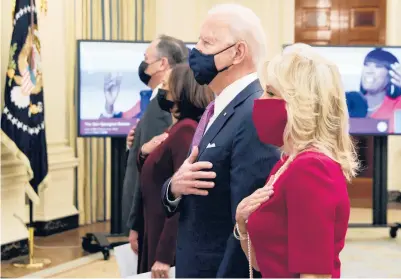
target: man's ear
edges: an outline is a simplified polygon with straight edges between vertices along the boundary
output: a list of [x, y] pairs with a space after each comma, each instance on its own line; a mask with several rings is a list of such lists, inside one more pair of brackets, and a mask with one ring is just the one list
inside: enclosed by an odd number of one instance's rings
[[162, 57], [161, 60], [161, 70], [165, 71], [166, 70], [170, 68], [170, 66], [167, 58], [166, 57]]
[[234, 61], [233, 59], [233, 64], [237, 64], [241, 63], [244, 59], [248, 51], [248, 47], [246, 43], [242, 41], [241, 41], [237, 43], [238, 44], [234, 46], [235, 52]]

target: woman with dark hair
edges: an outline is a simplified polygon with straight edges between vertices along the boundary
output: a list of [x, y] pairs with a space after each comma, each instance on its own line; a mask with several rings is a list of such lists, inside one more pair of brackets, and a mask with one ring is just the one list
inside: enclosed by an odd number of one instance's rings
[[360, 92], [348, 92], [346, 96], [350, 117], [369, 117], [379, 119], [384, 119], [389, 120], [389, 132], [394, 132], [394, 120], [395, 110], [401, 109], [401, 66], [397, 58], [391, 53], [380, 48], [376, 48], [367, 54], [364, 61], [364, 65], [362, 71], [360, 87]]
[[179, 214], [167, 220], [160, 199], [160, 193], [163, 183], [177, 171], [186, 158], [199, 120], [208, 104], [213, 100], [214, 96], [208, 87], [199, 85], [195, 80], [193, 73], [188, 64], [179, 64], [170, 71], [166, 73], [157, 97], [161, 109], [171, 113], [172, 117], [172, 125], [166, 132], [154, 138], [143, 145], [137, 161], [140, 174], [144, 221], [144, 240], [140, 255], [141, 259], [140, 273], [152, 271], [152, 278], [168, 277], [168, 271], [174, 263], [177, 230]]

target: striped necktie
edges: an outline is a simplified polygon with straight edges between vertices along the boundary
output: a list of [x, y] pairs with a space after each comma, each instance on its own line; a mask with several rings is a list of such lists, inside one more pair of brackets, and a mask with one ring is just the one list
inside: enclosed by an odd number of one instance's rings
[[207, 126], [211, 117], [213, 116], [214, 112], [214, 101], [212, 101], [207, 107], [203, 115], [202, 116], [200, 121], [195, 132], [191, 147], [192, 146], [198, 146], [205, 132]]

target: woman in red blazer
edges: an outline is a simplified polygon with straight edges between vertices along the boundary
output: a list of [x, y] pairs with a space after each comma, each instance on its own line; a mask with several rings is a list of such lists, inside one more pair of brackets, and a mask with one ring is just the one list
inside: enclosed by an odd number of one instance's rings
[[163, 134], [155, 137], [150, 141], [142, 146], [137, 162], [140, 173], [144, 218], [144, 241], [140, 256], [141, 260], [140, 273], [152, 271], [152, 278], [168, 277], [168, 271], [174, 262], [177, 230], [179, 214], [167, 220], [160, 199], [160, 193], [163, 183], [177, 171], [186, 158], [199, 120], [208, 104], [213, 100], [214, 96], [208, 87], [199, 85], [195, 80], [192, 71], [187, 64], [181, 64], [174, 67], [171, 71], [167, 72], [157, 96], [160, 108], [172, 113], [172, 126]]
[[341, 265], [339, 255], [344, 246], [350, 211], [350, 204], [347, 192], [347, 181], [355, 176], [358, 164], [354, 147], [348, 132], [348, 110], [339, 72], [335, 65], [319, 56], [309, 45], [296, 44], [285, 49], [283, 53], [264, 65], [260, 78], [266, 91], [261, 99], [255, 101], [253, 116], [255, 127], [261, 141], [282, 148], [283, 157], [272, 170], [265, 186], [240, 202], [237, 208], [234, 232], [250, 262], [250, 272], [252, 276], [252, 267], [261, 271], [263, 278], [322, 277], [340, 277]]

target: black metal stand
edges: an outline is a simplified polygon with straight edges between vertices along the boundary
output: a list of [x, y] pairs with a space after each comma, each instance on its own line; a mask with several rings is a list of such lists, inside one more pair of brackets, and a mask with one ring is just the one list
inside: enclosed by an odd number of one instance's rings
[[124, 178], [126, 166], [126, 142], [125, 138], [113, 138], [111, 144], [111, 162], [112, 166], [111, 173], [111, 181], [112, 185], [111, 196], [111, 234], [119, 234], [123, 233], [121, 224], [122, 220], [122, 202], [121, 204], [122, 197]]
[[386, 136], [374, 136], [374, 160], [373, 185], [372, 206], [373, 220], [372, 224], [349, 224], [349, 228], [365, 228], [386, 227], [390, 227], [390, 237], [395, 238], [397, 234], [398, 229], [401, 229], [401, 223], [389, 224], [387, 222], [387, 153], [388, 150], [387, 145], [388, 140]]
[[87, 233], [85, 237], [83, 237], [82, 244], [82, 248], [86, 251], [90, 253], [102, 252], [105, 260], [108, 260], [110, 254], [109, 251], [115, 247], [126, 243], [128, 242], [117, 242], [109, 243], [108, 238], [119, 237], [125, 237], [125, 234], [123, 234], [121, 222], [122, 222], [122, 192], [125, 172], [126, 164], [126, 143], [125, 138], [113, 138], [111, 141], [111, 163], [112, 167], [111, 172], [111, 225], [111, 234], [97, 233]]

